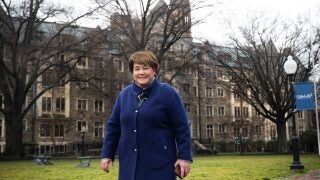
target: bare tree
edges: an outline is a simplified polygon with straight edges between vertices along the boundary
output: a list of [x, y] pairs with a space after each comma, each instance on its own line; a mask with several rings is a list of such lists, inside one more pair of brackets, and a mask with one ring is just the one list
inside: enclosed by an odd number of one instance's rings
[[287, 152], [286, 123], [291, 117], [290, 109], [291, 107], [291, 101], [288, 81], [288, 77], [285, 73], [283, 67], [288, 55], [292, 55], [298, 64], [298, 70], [293, 78], [295, 82], [302, 82], [308, 80], [313, 68], [312, 61], [318, 59], [306, 54], [310, 54], [310, 50], [305, 42], [306, 36], [303, 24], [288, 25], [284, 23], [275, 21], [270, 25], [265, 25], [261, 19], [258, 18], [251, 21], [250, 25], [240, 28], [241, 37], [230, 36], [232, 44], [233, 50], [228, 53], [218, 51], [216, 47], [206, 42], [207, 51], [211, 59], [215, 64], [224, 68], [225, 75], [231, 78], [230, 82], [219, 81], [220, 85], [238, 95], [249, 104], [260, 114], [271, 121], [276, 124], [277, 130], [277, 152]]
[[[156, 53], [156, 55], [160, 62], [165, 59], [166, 53], [168, 53], [176, 42], [181, 41], [187, 44], [192, 44], [191, 27], [203, 22], [203, 19], [195, 19], [191, 17], [191, 13], [198, 10], [210, 7], [213, 5], [204, 4], [204, 2], [195, 0], [191, 1], [174, 0], [167, 3], [162, 0], [138, 0], [133, 2], [125, 0], [114, 0], [112, 8], [106, 9], [106, 11], [112, 15], [108, 15], [110, 24], [110, 31], [112, 39], [110, 39], [112, 42], [114, 47], [119, 49], [124, 56], [126, 57], [134, 51], [147, 49]], [[138, 3], [140, 8], [133, 10], [131, 8], [134, 3]], [[98, 4], [104, 1], [97, 0]], [[190, 47], [186, 47], [186, 49], [190, 49]], [[181, 56], [184, 57], [185, 53]]]
[[[86, 43], [88, 39], [92, 36], [87, 33], [88, 29], [84, 28], [79, 28], [77, 25], [78, 20], [91, 14], [102, 6], [89, 10], [85, 13], [73, 18], [66, 9], [57, 6], [53, 4], [46, 4], [44, 0], [26, 0], [15, 3], [5, 0], [1, 0], [0, 5], [0, 85], [1, 92], [4, 96], [4, 102], [5, 108], [0, 111], [5, 116], [6, 138], [6, 143], [4, 155], [7, 157], [20, 157], [24, 155], [23, 138], [22, 130], [23, 124], [23, 119], [30, 110], [39, 97], [52, 88], [63, 85], [73, 80], [77, 75], [75, 67], [79, 60], [78, 57], [85, 56], [93, 47]], [[49, 19], [54, 17], [64, 18], [71, 20], [62, 24], [45, 22]], [[75, 55], [66, 58], [63, 54], [67, 52], [76, 52]], [[36, 83], [42, 83], [42, 86], [39, 90]], [[26, 102], [26, 97], [31, 94], [31, 99]]]

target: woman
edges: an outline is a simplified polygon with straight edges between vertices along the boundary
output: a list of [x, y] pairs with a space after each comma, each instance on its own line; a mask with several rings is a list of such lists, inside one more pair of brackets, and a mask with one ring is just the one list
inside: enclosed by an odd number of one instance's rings
[[134, 82], [121, 91], [114, 105], [107, 127], [101, 155], [101, 167], [104, 171], [109, 172], [111, 166], [118, 147], [119, 157], [119, 180], [169, 180], [176, 179], [175, 172], [179, 171], [181, 178], [187, 176], [190, 170], [190, 163], [192, 162], [191, 141], [187, 117], [180, 97], [174, 89], [167, 84], [162, 83], [155, 78], [159, 69], [159, 65], [155, 56], [151, 51], [139, 51], [130, 55], [129, 62], [129, 67], [133, 76]]

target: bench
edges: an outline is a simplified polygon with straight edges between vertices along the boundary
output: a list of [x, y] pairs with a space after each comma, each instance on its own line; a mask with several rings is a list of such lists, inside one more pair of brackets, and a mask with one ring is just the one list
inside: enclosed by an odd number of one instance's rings
[[35, 155], [33, 156], [34, 158], [34, 162], [38, 165], [52, 165], [51, 161], [50, 163], [51, 156], [43, 155]]
[[91, 156], [81, 156], [83, 157], [78, 157], [78, 158], [80, 162], [81, 163], [76, 166], [80, 168], [86, 167], [90, 167], [91, 163], [92, 156], [91, 158]]

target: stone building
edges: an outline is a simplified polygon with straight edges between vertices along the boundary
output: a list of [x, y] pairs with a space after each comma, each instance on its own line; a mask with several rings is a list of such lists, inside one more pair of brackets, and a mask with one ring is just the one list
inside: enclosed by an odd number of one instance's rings
[[[89, 50], [81, 47], [72, 51], [63, 51], [55, 57], [61, 60], [74, 58], [77, 62], [75, 67], [77, 74], [74, 80], [49, 90], [40, 97], [24, 120], [23, 135], [27, 153], [53, 154], [78, 153], [84, 150], [88, 153], [99, 153], [108, 117], [111, 111], [113, 103], [121, 89], [132, 81], [128, 68], [127, 56], [121, 46], [114, 41], [114, 36], [122, 36], [111, 30], [80, 28], [65, 36], [77, 36], [79, 32], [101, 31], [101, 36], [94, 39], [103, 40], [98, 47]], [[246, 102], [238, 96], [219, 85], [218, 81], [230, 82], [230, 78], [224, 72], [224, 67], [218, 65], [211, 62], [201, 49], [202, 44], [194, 43], [191, 31], [191, 18], [190, 9], [183, 7], [183, 11], [175, 13], [182, 26], [186, 26], [187, 29], [180, 39], [174, 43], [161, 59], [161, 70], [159, 78], [175, 87], [182, 97], [188, 116], [191, 130], [192, 140], [204, 144], [207, 148], [221, 152], [232, 152], [241, 151], [238, 142], [240, 136], [244, 142], [252, 144], [246, 147], [246, 151], [262, 151], [263, 145], [253, 145], [254, 143], [271, 141], [276, 139], [276, 127], [269, 121], [260, 115]], [[37, 92], [50, 85], [51, 80], [55, 77], [55, 68], [41, 76], [35, 84], [33, 90]], [[299, 135], [308, 128], [308, 112], [297, 112]], [[4, 152], [5, 140], [5, 120], [0, 112], [0, 152]], [[156, 50], [162, 37], [156, 36], [147, 47]], [[215, 46], [217, 50], [231, 56], [234, 49], [220, 46]], [[119, 22], [119, 19], [126, 20], [127, 16], [114, 15], [115, 22]], [[0, 107], [4, 107], [4, 96], [0, 91]], [[161, 17], [159, 19], [158, 29], [163, 29]], [[164, 7], [164, 1], [160, 1], [159, 6]], [[127, 38], [123, 35], [122, 41]], [[28, 96], [33, 96], [31, 91]], [[195, 150], [200, 148], [195, 145]], [[288, 129], [287, 135], [291, 134]]]

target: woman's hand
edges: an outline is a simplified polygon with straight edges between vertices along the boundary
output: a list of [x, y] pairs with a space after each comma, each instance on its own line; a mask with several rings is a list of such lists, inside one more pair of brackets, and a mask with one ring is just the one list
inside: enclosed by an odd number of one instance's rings
[[179, 172], [180, 170], [180, 177], [182, 178], [186, 177], [189, 173], [191, 168], [190, 162], [185, 160], [178, 159], [175, 164], [176, 165], [174, 165], [176, 169], [177, 167]]
[[112, 160], [107, 158], [103, 158], [102, 160], [101, 158], [101, 165], [100, 165], [102, 170], [103, 170], [107, 173], [109, 173], [110, 169], [111, 168], [113, 163], [112, 164]]

